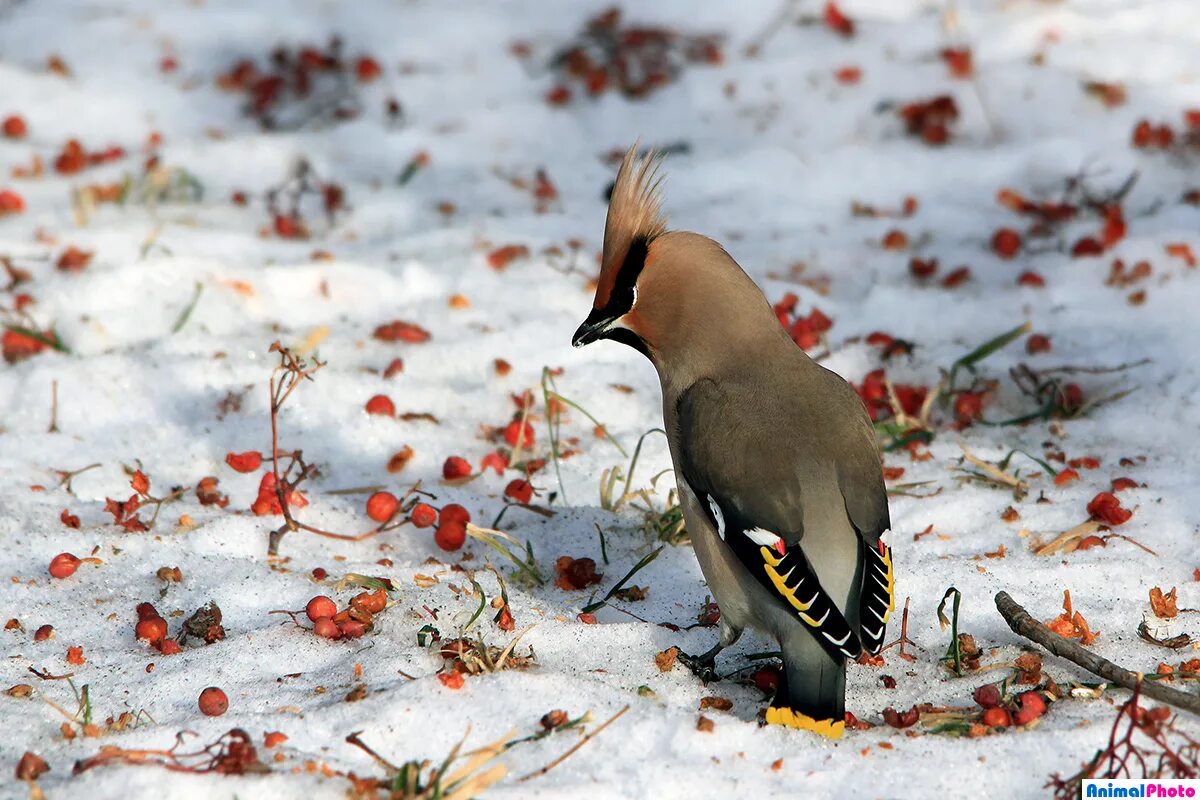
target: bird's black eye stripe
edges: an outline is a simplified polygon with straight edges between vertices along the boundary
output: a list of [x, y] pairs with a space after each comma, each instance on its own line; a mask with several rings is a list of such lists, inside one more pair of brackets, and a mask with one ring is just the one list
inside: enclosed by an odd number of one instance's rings
[[636, 296], [635, 288], [637, 280], [644, 266], [648, 250], [648, 240], [644, 237], [637, 237], [633, 241], [617, 273], [615, 281], [604, 309], [607, 316], [620, 317], [632, 309]]

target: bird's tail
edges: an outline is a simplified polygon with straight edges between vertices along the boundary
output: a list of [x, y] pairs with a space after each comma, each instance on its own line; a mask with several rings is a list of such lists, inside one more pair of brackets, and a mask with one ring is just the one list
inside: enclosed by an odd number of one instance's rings
[[839, 738], [844, 730], [846, 667], [844, 659], [836, 659], [807, 631], [800, 630], [781, 641], [785, 672], [771, 708], [767, 710], [767, 722], [810, 730], [831, 738]]

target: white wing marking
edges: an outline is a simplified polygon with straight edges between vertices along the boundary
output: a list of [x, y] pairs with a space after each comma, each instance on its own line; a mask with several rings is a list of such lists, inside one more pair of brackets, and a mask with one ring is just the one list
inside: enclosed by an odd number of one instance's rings
[[725, 538], [725, 522], [723, 514], [716, 500], [711, 496], [707, 497], [710, 509], [716, 521], [719, 536], [723, 539]]
[[769, 547], [774, 547], [781, 537], [776, 534], [761, 528], [754, 528], [745, 531], [745, 535], [753, 541], [757, 545]]

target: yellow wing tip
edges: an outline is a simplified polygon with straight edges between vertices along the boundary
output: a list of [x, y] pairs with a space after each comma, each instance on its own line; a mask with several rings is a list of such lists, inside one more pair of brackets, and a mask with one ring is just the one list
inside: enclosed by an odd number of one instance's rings
[[786, 707], [771, 707], [766, 710], [766, 723], [772, 725], [781, 725], [790, 728], [809, 731], [826, 738], [833, 740], [837, 740], [841, 738], [844, 732], [845, 726], [844, 720], [836, 720], [830, 719], [818, 720]]

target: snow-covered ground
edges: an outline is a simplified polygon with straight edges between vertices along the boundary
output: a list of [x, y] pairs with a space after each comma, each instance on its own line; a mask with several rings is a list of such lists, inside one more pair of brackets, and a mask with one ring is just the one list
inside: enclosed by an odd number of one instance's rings
[[[50, 763], [39, 783], [49, 797], [151, 796], [167, 789], [173, 797], [343, 797], [351, 785], [338, 772], [383, 776], [383, 768], [343, 740], [354, 731], [389, 761], [440, 760], [469, 731], [466, 748], [536, 732], [551, 709], [593, 714], [589, 731], [628, 704], [626, 714], [550, 773], [517, 783], [579, 740], [572, 730], [514, 747], [499, 759], [510, 772], [487, 797], [1038, 796], [1050, 772], [1072, 773], [1105, 740], [1119, 694], [1054, 703], [1034, 727], [967, 739], [884, 725], [881, 711], [921, 704], [969, 707], [975, 686], [1007, 676], [1021, 645], [993, 608], [992, 594], [1004, 588], [1041, 620], [1057, 616], [1064, 588], [1099, 636], [1091, 647], [1127, 667], [1148, 672], [1193, 656], [1138, 639], [1151, 587], [1179, 587], [1179, 607], [1200, 607], [1200, 509], [1194, 454], [1200, 443], [1200, 273], [1185, 262], [1200, 245], [1200, 207], [1180, 199], [1200, 185], [1200, 147], [1185, 141], [1185, 110], [1200, 107], [1200, 7], [1192, 0], [954, 3], [845, 0], [855, 35], [839, 35], [808, 0], [750, 56], [745, 51], [779, 12], [777, 2], [629, 4], [624, 21], [724, 37], [722, 64], [693, 64], [643, 101], [608, 93], [555, 106], [545, 99], [559, 81], [544, 65], [603, 3], [3, 0], [0, 4], [0, 116], [21, 115], [25, 138], [0, 138], [0, 187], [20, 194], [25, 211], [0, 217], [0, 253], [29, 278], [0, 295], [0, 322], [56, 330], [65, 347], [0, 367], [0, 594], [4, 649], [0, 685], [31, 684], [30, 697], [0, 696], [0, 762], [7, 777], [26, 750]], [[979, 363], [980, 378], [997, 380], [982, 416], [1000, 422], [1033, 410], [1008, 369], [1146, 364], [1118, 372], [1069, 374], [1089, 401], [1134, 390], [1075, 419], [955, 429], [941, 410], [927, 461], [890, 451], [885, 466], [905, 468], [891, 505], [899, 603], [911, 597], [912, 664], [887, 651], [884, 666], [850, 666], [848, 709], [875, 727], [835, 742], [755, 724], [764, 697], [750, 682], [703, 685], [681, 666], [661, 673], [653, 656], [674, 644], [698, 653], [716, 633], [695, 623], [708, 594], [689, 546], [669, 546], [632, 580], [647, 598], [614, 602], [587, 625], [578, 614], [659, 544], [629, 503], [615, 514], [600, 509], [600, 473], [627, 460], [574, 408], [563, 414], [561, 488], [551, 464], [531, 478], [554, 517], [509, 509], [499, 527], [531, 546], [546, 586], [524, 586], [503, 559], [474, 540], [452, 554], [409, 525], [354, 544], [294, 532], [269, 561], [266, 536], [280, 518], [250, 514], [260, 477], [226, 467], [225, 453], [269, 449], [269, 345], [311, 346], [327, 366], [287, 400], [279, 443], [321, 466], [299, 520], [343, 534], [369, 530], [363, 495], [332, 491], [381, 484], [400, 494], [415, 482], [490, 524], [516, 471], [444, 486], [443, 461], [460, 454], [477, 468], [517, 409], [511, 396], [533, 390], [534, 457], [549, 456], [541, 373], [550, 366], [559, 392], [592, 412], [627, 450], [661, 420], [657, 382], [649, 363], [615, 343], [572, 351], [568, 339], [588, 310], [613, 161], [636, 137], [656, 146], [688, 145], [667, 158], [666, 206], [673, 226], [717, 237], [775, 301], [794, 291], [801, 317], [818, 307], [834, 324], [811, 352], [855, 384], [882, 365], [897, 383], [928, 386], [972, 347], [1027, 320], [1053, 350], [1029, 355], [1024, 337]], [[246, 57], [265, 67], [275, 46], [325, 45], [336, 32], [347, 58], [374, 57], [383, 75], [351, 88], [362, 107], [358, 118], [266, 132], [216, 80]], [[164, 749], [185, 729], [193, 750], [235, 727], [248, 731], [271, 774], [235, 777], [112, 764], [71, 777], [72, 764], [107, 747]], [[489, 601], [499, 593], [489, 560], [505, 574], [515, 632], [500, 630], [489, 608], [468, 632], [502, 648], [528, 626], [516, 652], [536, 654], [531, 667], [442, 684], [443, 658], [416, 642], [426, 624], [452, 639], [480, 605], [470, 570]], [[347, 572], [391, 578], [393, 604], [361, 640], [326, 642], [270, 610], [300, 610], [314, 594], [351, 599], [332, 585]], [[1034, 219], [996, 201], [1004, 187], [1036, 202], [1060, 200], [1073, 177], [1095, 196], [1114, 193], [1135, 172], [1138, 180], [1120, 202], [1128, 230], [1100, 256], [1071, 257], [1073, 245], [1105, 223], [1091, 210], [1033, 237]], [[345, 192], [346, 207], [329, 222], [311, 197], [302, 208], [310, 239], [278, 237], [264, 197], [302, 159]], [[140, 176], [155, 131], [159, 162], [203, 184], [201, 200], [79, 207], [80, 189]], [[1158, 554], [1126, 541], [1049, 557], [1031, 550], [1088, 518], [1087, 504], [1120, 476], [1143, 485], [1117, 494], [1134, 516], [1116, 530]], [[137, 602], [154, 602], [175, 635], [187, 614], [212, 600], [224, 611], [225, 640], [166, 656], [134, 639]], [[992, 463], [1014, 450], [1100, 461], [1061, 486], [1033, 460], [1015, 456], [1029, 494], [958, 479], [962, 444]], [[963, 592], [961, 626], [982, 645], [985, 671], [955, 678], [937, 663], [949, 640], [934, 612], [949, 585]], [[146, 533], [113, 526], [104, 498], [124, 499], [139, 465], [157, 496], [187, 488]], [[898, 107], [951, 94], [961, 114], [941, 147], [906, 132]], [[65, 738], [60, 728], [77, 706], [66, 681], [35, 678], [29, 667], [87, 686], [97, 735]], [[119, 145], [128, 155], [70, 174], [56, 174], [55, 158], [70, 138], [92, 151]], [[604, 580], [584, 592], [553, 585], [558, 556], [595, 558]], [[1139, 118], [1176, 129], [1172, 148], [1134, 148], [1131, 137]], [[372, 331], [399, 318], [429, 331], [426, 343], [380, 342]], [[648, 438], [634, 487], [670, 465], [661, 437]], [[1114, 259], [1149, 262], [1153, 273], [1125, 286], [1106, 285]], [[727, 673], [773, 644], [751, 634], [720, 658]], [[100, 559], [59, 581], [46, 568], [62, 551]], [[216, 475], [229, 507], [200, 506], [190, 486]], [[202, 717], [196, 698], [209, 685], [228, 693], [228, 714]], [[974, 77], [954, 77], [941, 50], [971, 48]], [[992, 235], [1007, 226], [1024, 239], [1015, 258], [998, 257]], [[1200, 634], [1196, 614], [1152, 625], [1160, 635]], [[918, 205], [907, 217], [851, 214], [854, 202], [896, 212], [910, 195]], [[874, 331], [914, 343], [884, 364]], [[55, 268], [70, 245], [95, 254], [81, 271]], [[506, 244], [530, 250], [498, 271], [487, 256]], [[1088, 82], [1124, 86], [1126, 102], [1109, 107]], [[1062, 682], [1089, 676], [1048, 657], [1046, 672]], [[390, 396], [396, 418], [364, 413], [374, 394]], [[911, 258], [938, 259], [937, 276], [916, 278]], [[732, 710], [698, 710], [710, 694], [732, 700]], [[55, 472], [98, 464], [65, 487]], [[414, 455], [399, 473], [386, 465], [405, 445]], [[122, 711], [140, 716], [125, 730], [104, 729]], [[422, 152], [429, 161], [401, 185], [399, 175]], [[558, 197], [534, 197], [539, 168]], [[9, 177], [41, 157], [43, 177]], [[941, 283], [959, 265], [971, 276], [956, 287]], [[182, 582], [162, 582], [155, 571], [178, 566]], [[1018, 285], [1022, 272], [1037, 272], [1045, 286]], [[271, 730], [289, 738], [271, 750], [261, 744]], [[57, 430], [50, 432], [52, 385], [57, 385]], [[27, 796], [26, 786], [7, 782], [0, 795]], [[71, 646], [83, 647], [84, 665], [66, 662]], [[669, 477], [652, 499], [663, 508]]]

